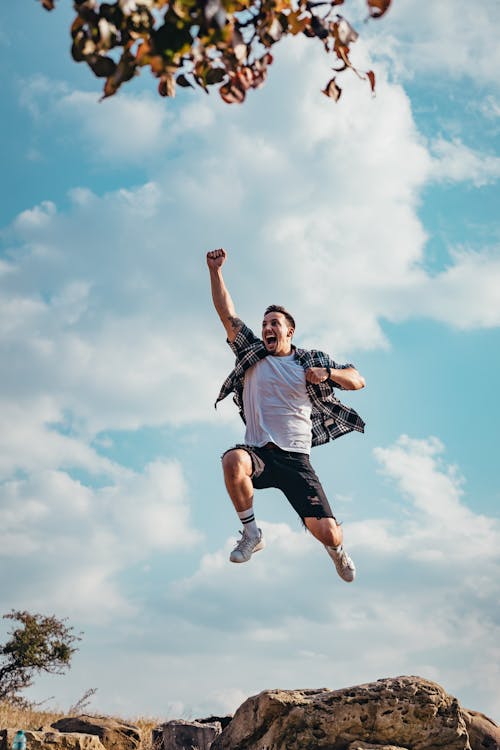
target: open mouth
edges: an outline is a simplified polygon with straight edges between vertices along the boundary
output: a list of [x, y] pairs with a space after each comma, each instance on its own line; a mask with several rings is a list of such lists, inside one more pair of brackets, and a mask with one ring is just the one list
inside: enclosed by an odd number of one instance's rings
[[277, 337], [274, 335], [267, 335], [264, 340], [267, 347], [272, 347], [276, 345], [277, 341]]

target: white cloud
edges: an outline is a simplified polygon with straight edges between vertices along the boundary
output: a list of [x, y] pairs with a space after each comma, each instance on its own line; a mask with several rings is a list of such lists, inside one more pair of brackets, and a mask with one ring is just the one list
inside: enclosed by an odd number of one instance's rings
[[35, 230], [42, 227], [47, 226], [51, 218], [56, 214], [56, 205], [51, 201], [43, 201], [40, 205], [36, 206], [31, 209], [26, 209], [19, 214], [15, 221], [15, 226], [22, 231], [26, 231]]
[[[431, 317], [445, 322], [458, 329], [469, 330], [476, 328], [492, 328], [500, 325], [500, 302], [497, 291], [500, 280], [500, 248], [487, 248], [481, 252], [458, 248], [451, 251], [452, 264], [432, 280], [423, 284], [420, 290], [420, 300], [425, 299], [425, 313]], [[421, 304], [416, 299], [413, 307], [411, 296], [408, 301], [415, 313]]]
[[[375, 454], [382, 467], [383, 473], [397, 482], [402, 495], [411, 505], [407, 510], [408, 518], [396, 524], [392, 522], [393, 530], [397, 524], [397, 532], [388, 528], [388, 522], [375, 521], [372, 529], [371, 522], [360, 522], [359, 526], [364, 544], [369, 544], [372, 538], [374, 548], [383, 553], [384, 547], [389, 555], [404, 552], [413, 558], [433, 565], [437, 563], [450, 564], [468, 569], [473, 565], [498, 565], [500, 561], [500, 524], [496, 519], [473, 512], [462, 500], [464, 493], [464, 481], [456, 467], [445, 465], [441, 457], [445, 447], [437, 438], [418, 440], [403, 436], [390, 448], [376, 448]], [[378, 544], [377, 535], [379, 527], [385, 537], [383, 548]], [[356, 524], [353, 531], [356, 537]]]
[[[372, 40], [379, 52], [391, 54], [401, 73], [417, 76], [428, 74], [456, 78], [467, 77], [476, 83], [496, 86], [498, 82], [496, 72], [500, 66], [500, 53], [496, 38], [496, 31], [500, 18], [499, 6], [496, 0], [484, 0], [479, 4], [471, 3], [466, 0], [441, 0], [437, 3], [428, 3], [424, 6], [417, 0], [407, 0], [403, 3], [393, 3], [389, 12], [380, 23], [373, 27]], [[468, 92], [464, 90], [463, 95], [467, 98]]]
[[32, 117], [38, 122], [46, 116], [47, 108], [60, 98], [68, 95], [69, 89], [68, 85], [62, 81], [52, 80], [39, 73], [36, 73], [28, 79], [22, 80], [19, 89], [19, 102], [21, 106], [28, 110]]
[[500, 176], [500, 157], [478, 153], [467, 147], [458, 139], [451, 142], [439, 139], [431, 145], [434, 156], [433, 175], [436, 180], [448, 180], [452, 182], [471, 182], [476, 188], [495, 182]]
[[181, 467], [178, 463], [157, 460], [147, 466], [143, 474], [133, 476], [126, 481], [98, 491], [99, 505], [104, 514], [110, 516], [110, 524], [119, 539], [133, 540], [136, 551], [156, 549], [171, 549], [182, 548], [199, 541], [200, 535], [190, 527], [190, 509], [187, 501], [188, 491]]
[[215, 690], [210, 697], [216, 709], [220, 711], [223, 716], [230, 713], [234, 713], [235, 709], [241, 705], [248, 696], [240, 688], [229, 688], [224, 690]]
[[200, 542], [201, 534], [191, 526], [188, 492], [181, 468], [176, 462], [156, 461], [146, 466], [142, 474], [123, 469], [99, 489], [86, 486], [65, 472], [52, 470], [32, 471], [28, 478], [7, 480], [0, 487], [0, 556], [10, 561], [15, 577], [8, 574], [6, 565], [2, 566], [2, 589], [4, 597], [14, 607], [23, 607], [27, 601], [31, 608], [43, 611], [52, 609], [90, 623], [106, 622], [112, 616], [130, 616], [137, 610], [119, 581], [122, 574], [139, 563], [148, 559], [153, 552], [167, 553]]
[[[162, 249], [162, 213], [170, 203], [156, 184], [148, 183], [135, 190], [123, 190], [100, 199], [86, 191], [75, 192], [72, 213], [63, 215], [41, 208], [23, 212], [14, 223], [13, 230], [22, 241], [21, 251], [13, 251], [4, 283], [0, 345], [8, 352], [9, 366], [3, 376], [4, 393], [15, 399], [51, 398], [59, 415], [69, 412], [90, 436], [99, 430], [186, 421], [200, 418], [213, 418], [213, 402], [224, 373], [217, 364], [214, 341], [198, 323], [197, 310], [186, 303], [183, 287], [189, 288], [192, 271], [190, 262], [171, 274], [170, 247]], [[207, 304], [209, 296], [202, 252], [196, 257], [195, 285], [202, 284]], [[203, 364], [203, 380], [192, 362], [193, 350]], [[152, 236], [144, 236], [144, 222], [157, 224]], [[68, 233], [74, 238], [68, 246]]]
[[500, 101], [496, 97], [492, 95], [487, 95], [479, 104], [479, 108], [482, 113], [487, 119], [492, 120], [498, 120], [500, 117]]
[[[3, 382], [4, 395], [0, 402], [0, 471], [3, 477], [8, 477], [18, 472], [36, 472], [59, 467], [84, 469], [94, 475], [108, 474], [114, 475], [121, 470], [107, 459], [101, 456], [90, 446], [85, 437], [67, 434], [71, 427], [71, 419], [61, 408], [57, 398], [45, 395], [31, 396], [19, 392], [29, 390], [29, 374], [24, 376], [25, 382], [21, 383], [22, 371], [17, 380], [13, 372], [15, 383], [8, 388]], [[17, 393], [11, 393], [14, 386]], [[10, 400], [7, 395], [16, 397]]]
[[151, 163], [151, 159], [163, 159], [164, 152], [188, 133], [194, 134], [212, 125], [215, 118], [212, 107], [201, 100], [179, 104], [171, 100], [167, 103], [156, 94], [154, 84], [153, 91], [133, 94], [123, 91], [117, 96], [100, 102], [97, 93], [72, 90], [64, 83], [50, 81], [45, 76], [38, 74], [22, 82], [19, 98], [20, 104], [30, 112], [38, 128], [47, 127], [48, 123], [64, 121], [71, 127], [78, 126], [78, 136], [85, 143], [91, 158], [101, 166], [111, 162], [119, 164], [143, 164], [145, 160]]
[[[9, 374], [3, 379], [4, 393], [19, 402], [14, 409], [34, 426], [31, 408], [39, 403], [52, 403], [52, 408], [45, 422], [58, 423], [63, 427], [68, 426], [78, 435], [92, 437], [101, 431], [113, 429], [136, 429], [145, 425], [179, 424], [201, 420], [212, 421], [215, 417], [213, 405], [222, 374], [216, 363], [214, 342], [205, 340], [199, 333], [190, 337], [189, 343], [207, 363], [204, 382], [200, 383], [197, 371], [191, 364], [192, 356], [188, 343], [182, 340], [178, 346], [175, 333], [162, 332], [159, 325], [147, 318], [124, 318], [118, 321], [103, 321], [101, 331], [80, 333], [63, 332], [55, 325], [54, 331], [44, 336], [34, 336], [27, 340], [17, 339], [12, 351]], [[54, 323], [59, 310], [57, 305], [51, 312], [49, 322]], [[69, 447], [70, 441], [54, 434], [52, 438]], [[74, 321], [76, 312], [65, 315]], [[34, 414], [42, 415], [43, 409], [35, 409]], [[57, 323], [65, 322], [62, 314]]]
[[119, 159], [126, 162], [139, 161], [162, 150], [169, 142], [169, 124], [174, 118], [162, 100], [149, 94], [138, 96], [128, 95], [100, 102], [96, 100], [95, 94], [78, 91], [74, 91], [63, 96], [54, 107], [54, 115], [65, 115], [70, 121], [78, 122], [82, 129], [82, 135], [95, 150], [95, 156], [104, 161]]
[[[226, 588], [232, 589], [233, 596], [238, 596], [241, 574], [237, 570], [243, 566], [227, 565], [230, 551], [236, 543], [236, 538], [230, 537], [225, 543], [223, 548], [211, 553], [204, 554], [199, 562], [198, 570], [188, 578], [183, 578], [173, 584], [172, 590], [176, 596], [182, 596], [186, 593], [201, 589], [205, 591], [219, 589], [224, 578]], [[273, 588], [280, 579], [284, 583], [293, 578], [293, 572], [288, 564], [284, 564], [283, 560], [295, 559], [295, 565], [306, 557], [311, 548], [312, 538], [301, 531], [295, 532], [285, 523], [278, 524], [259, 521], [265, 536], [267, 546], [272, 550]], [[255, 564], [246, 567], [245, 578], [248, 584], [259, 585], [269, 585], [268, 572], [269, 566], [269, 549], [265, 555], [256, 555], [252, 560]]]

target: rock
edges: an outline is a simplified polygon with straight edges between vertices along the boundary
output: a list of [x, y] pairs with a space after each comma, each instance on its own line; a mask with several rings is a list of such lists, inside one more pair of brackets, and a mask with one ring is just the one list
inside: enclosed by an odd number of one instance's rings
[[481, 713], [465, 709], [462, 709], [467, 729], [472, 750], [500, 750], [500, 728], [493, 720]]
[[210, 750], [214, 739], [221, 731], [221, 726], [220, 722], [216, 721], [212, 723], [195, 721], [173, 720], [161, 725], [153, 730], [153, 745], [158, 750]]
[[367, 743], [360, 741], [355, 741], [349, 745], [348, 750], [410, 750], [407, 748], [403, 748], [399, 746], [391, 745], [384, 745]]
[[96, 735], [104, 746], [106, 750], [137, 750], [141, 742], [141, 734], [139, 728], [134, 725], [123, 722], [110, 717], [81, 715], [81, 716], [64, 718], [57, 721], [50, 726], [62, 732], [91, 734]]
[[[98, 737], [91, 734], [84, 734], [62, 733], [49, 729], [51, 730], [37, 731], [25, 730], [28, 750], [105, 750]], [[18, 729], [4, 729], [0, 731], [0, 750], [10, 750], [15, 733]]]
[[221, 717], [219, 716], [212, 716], [205, 718], [201, 718], [193, 720], [200, 723], [210, 723], [219, 722], [223, 731], [233, 718], [233, 714], [229, 714]]
[[326, 689], [312, 690], [277, 690], [265, 691], [245, 701], [236, 712], [230, 724], [214, 742], [211, 750], [346, 750], [355, 742], [381, 746], [394, 746], [411, 750], [471, 750], [465, 721], [458, 701], [436, 683], [416, 677], [396, 677], [334, 691]]

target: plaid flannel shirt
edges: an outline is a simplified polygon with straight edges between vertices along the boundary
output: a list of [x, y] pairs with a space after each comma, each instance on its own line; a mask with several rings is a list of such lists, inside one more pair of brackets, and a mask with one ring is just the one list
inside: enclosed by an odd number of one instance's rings
[[[306, 383], [306, 388], [312, 407], [311, 411], [312, 429], [312, 446], [318, 446], [354, 430], [364, 432], [364, 422], [354, 410], [342, 404], [334, 395], [333, 388], [346, 389], [330, 380], [317, 384]], [[233, 342], [228, 342], [236, 357], [235, 367], [223, 383], [215, 405], [232, 393], [234, 401], [244, 422], [246, 422], [243, 405], [243, 392], [245, 372], [268, 354], [263, 341], [255, 336], [252, 330], [244, 324]], [[333, 370], [354, 367], [350, 364], [338, 365], [324, 352], [293, 347], [295, 357], [306, 371], [311, 367], [329, 367]]]

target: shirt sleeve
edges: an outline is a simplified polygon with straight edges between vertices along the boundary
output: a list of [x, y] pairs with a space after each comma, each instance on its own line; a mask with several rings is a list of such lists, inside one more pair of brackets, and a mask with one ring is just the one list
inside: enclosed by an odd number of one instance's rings
[[227, 342], [234, 354], [238, 357], [248, 346], [262, 341], [259, 339], [249, 327], [243, 324], [234, 341], [230, 342], [227, 338]]

